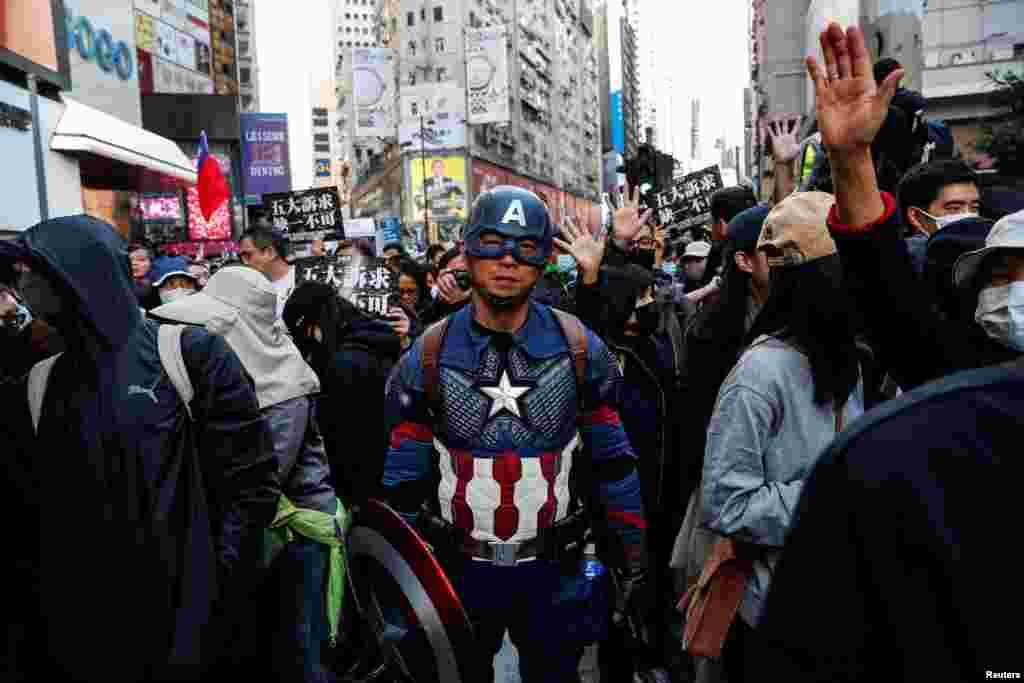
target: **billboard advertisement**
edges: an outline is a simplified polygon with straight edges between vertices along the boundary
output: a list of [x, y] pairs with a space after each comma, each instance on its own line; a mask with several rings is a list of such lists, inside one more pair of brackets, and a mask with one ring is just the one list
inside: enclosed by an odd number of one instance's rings
[[468, 192], [466, 177], [465, 159], [461, 156], [429, 156], [425, 158], [413, 158], [409, 160], [411, 206], [407, 206], [407, 216], [412, 221], [422, 222], [426, 216], [428, 207], [430, 223], [461, 223], [467, 218]]
[[134, 0], [135, 44], [138, 54], [140, 87], [142, 94], [213, 94], [214, 88], [208, 0]]
[[244, 202], [248, 205], [258, 205], [262, 203], [262, 195], [266, 194], [287, 192], [291, 190], [289, 146], [287, 113], [239, 113], [240, 121], [240, 135], [242, 146], [242, 163]]
[[352, 51], [353, 87], [354, 106], [356, 110], [355, 137], [391, 137], [395, 135], [397, 124], [395, 86], [395, 70], [397, 62], [395, 50], [387, 48], [359, 48]]
[[509, 86], [509, 78], [507, 62], [507, 29], [504, 25], [493, 27], [467, 30], [465, 40], [466, 75], [469, 92], [468, 99], [468, 118], [470, 124], [501, 123], [510, 121]]
[[465, 147], [466, 139], [465, 88], [443, 83], [404, 87], [401, 93], [399, 140], [400, 147], [430, 151], [452, 150]]

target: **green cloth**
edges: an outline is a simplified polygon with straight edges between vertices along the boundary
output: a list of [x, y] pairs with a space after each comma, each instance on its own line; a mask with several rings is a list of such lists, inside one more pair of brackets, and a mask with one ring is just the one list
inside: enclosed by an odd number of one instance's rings
[[333, 648], [337, 642], [338, 618], [344, 596], [347, 561], [344, 538], [347, 534], [350, 518], [341, 501], [337, 500], [337, 509], [334, 515], [313, 510], [298, 508], [283, 495], [279, 497], [277, 515], [265, 533], [264, 554], [264, 563], [268, 568], [284, 548], [297, 534], [329, 547], [329, 559], [326, 598], [326, 608], [329, 625], [330, 644]]

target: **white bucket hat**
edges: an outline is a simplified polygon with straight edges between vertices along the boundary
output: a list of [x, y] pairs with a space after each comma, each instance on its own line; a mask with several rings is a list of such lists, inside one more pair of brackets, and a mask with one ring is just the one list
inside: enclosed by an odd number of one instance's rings
[[987, 256], [997, 250], [1002, 249], [1017, 249], [1024, 250], [1024, 210], [1004, 217], [995, 224], [986, 238], [984, 247], [978, 250], [961, 255], [957, 260], [954, 267], [954, 280], [957, 287], [967, 286], [978, 274], [982, 264]]
[[256, 270], [245, 267], [227, 267], [214, 274], [203, 291], [153, 309], [151, 314], [160, 318], [206, 327], [211, 333], [223, 337], [242, 362], [243, 366], [254, 381], [260, 409], [319, 391], [319, 382], [315, 373], [302, 357], [277, 314], [278, 294], [268, 279]]

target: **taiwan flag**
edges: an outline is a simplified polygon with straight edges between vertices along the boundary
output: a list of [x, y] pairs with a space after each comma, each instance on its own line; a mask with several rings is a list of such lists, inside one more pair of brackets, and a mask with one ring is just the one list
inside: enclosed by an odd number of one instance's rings
[[201, 134], [199, 156], [197, 164], [198, 180], [197, 186], [200, 208], [205, 221], [209, 221], [214, 212], [230, 200], [230, 191], [217, 159], [210, 154], [206, 134], [204, 130]]

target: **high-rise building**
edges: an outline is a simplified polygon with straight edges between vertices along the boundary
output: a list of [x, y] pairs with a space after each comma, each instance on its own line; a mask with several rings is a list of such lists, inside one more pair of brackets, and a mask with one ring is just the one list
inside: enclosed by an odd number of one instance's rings
[[312, 108], [311, 113], [313, 180], [313, 187], [327, 187], [339, 185], [341, 166], [337, 151], [337, 119], [336, 98], [333, 78], [322, 81], [314, 86], [311, 95]]
[[381, 156], [384, 145], [379, 141], [368, 139], [355, 139], [354, 134], [354, 100], [352, 94], [352, 50], [360, 48], [376, 48], [382, 46], [383, 38], [390, 38], [395, 26], [384, 26], [384, 8], [397, 3], [383, 0], [331, 0], [331, 19], [334, 32], [333, 53], [336, 111], [335, 131], [332, 137], [333, 152], [337, 166], [341, 169], [340, 186], [343, 201], [360, 176], [366, 177], [374, 159]]
[[625, 133], [625, 142], [624, 155], [628, 158], [634, 157], [640, 141], [641, 108], [642, 106], [638, 68], [637, 36], [632, 24], [626, 16], [620, 20], [620, 29], [622, 37], [622, 98], [623, 118]]
[[[507, 183], [526, 186], [544, 196], [557, 221], [564, 215], [577, 215], [586, 225], [600, 221], [599, 193], [601, 188], [602, 106], [598, 83], [603, 67], [594, 37], [603, 20], [595, 15], [593, 0], [398, 0], [396, 8], [381, 4], [380, 37], [398, 51], [398, 97], [414, 88], [432, 87], [463, 92], [466, 88], [466, 30], [502, 26], [507, 27], [507, 61], [510, 120], [503, 124], [466, 125], [464, 141], [431, 151], [414, 141], [400, 148], [389, 138], [355, 181], [353, 204], [357, 211], [381, 214], [381, 176], [390, 176], [395, 159], [401, 159], [398, 176], [403, 179], [402, 217], [412, 234], [414, 252], [423, 247], [423, 239], [446, 241], [456, 239], [458, 225], [466, 219], [471, 198], [489, 185]], [[639, 124], [636, 92], [635, 47], [631, 41], [628, 80], [632, 90], [630, 147], [635, 149]], [[621, 37], [622, 23], [617, 21], [607, 32]], [[346, 85], [339, 84], [339, 104], [346, 95]], [[339, 121], [350, 115], [339, 108]], [[343, 79], [352, 69], [340, 68]], [[619, 63], [619, 78], [626, 71]]]
[[235, 24], [239, 90], [240, 96], [240, 112], [256, 112], [260, 110], [259, 89], [259, 73], [255, 41], [255, 0], [235, 0]]

